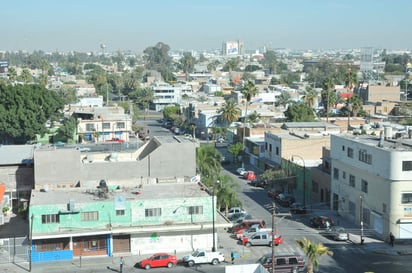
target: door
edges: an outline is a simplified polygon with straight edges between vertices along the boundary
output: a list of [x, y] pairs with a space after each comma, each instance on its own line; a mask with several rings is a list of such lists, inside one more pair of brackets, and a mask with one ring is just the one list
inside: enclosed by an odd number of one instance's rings
[[131, 251], [130, 248], [130, 235], [113, 235], [113, 253], [128, 253]]

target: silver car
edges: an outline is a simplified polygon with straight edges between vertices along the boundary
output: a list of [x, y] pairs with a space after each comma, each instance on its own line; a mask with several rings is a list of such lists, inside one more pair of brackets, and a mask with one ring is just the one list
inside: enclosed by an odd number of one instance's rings
[[347, 241], [349, 238], [348, 234], [345, 228], [340, 226], [333, 226], [326, 230], [326, 235], [334, 240], [339, 241]]

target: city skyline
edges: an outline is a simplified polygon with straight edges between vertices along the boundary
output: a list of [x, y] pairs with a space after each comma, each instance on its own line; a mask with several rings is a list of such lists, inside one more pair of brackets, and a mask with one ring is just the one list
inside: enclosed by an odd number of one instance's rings
[[396, 50], [410, 49], [412, 41], [407, 32], [409, 12], [412, 7], [412, 2], [407, 0], [380, 1], [366, 0], [359, 1], [317, 0], [312, 1], [302, 0], [280, 1], [261, 0], [217, 1], [163, 0], [141, 1], [126, 0], [122, 1], [97, 0], [81, 1], [77, 0], [67, 1], [26, 1], [19, 0], [3, 2], [0, 12], [0, 16], [7, 25], [2, 31], [0, 51], [32, 50], [55, 51], [100, 51], [100, 44], [106, 44], [106, 51], [128, 50], [139, 52], [160, 42], [167, 44], [173, 50], [204, 50], [221, 49], [224, 41], [242, 40], [247, 51], [262, 48], [319, 49], [346, 49], [368, 47]]

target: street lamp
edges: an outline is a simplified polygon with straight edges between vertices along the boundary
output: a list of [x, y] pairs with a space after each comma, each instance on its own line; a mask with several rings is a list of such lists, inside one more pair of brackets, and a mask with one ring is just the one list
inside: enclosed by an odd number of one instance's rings
[[306, 166], [305, 161], [302, 156], [296, 155], [292, 155], [292, 162], [294, 162], [294, 157], [297, 157], [302, 160], [303, 164], [303, 206], [306, 206]]
[[[212, 198], [212, 231], [213, 241], [212, 252], [215, 252], [216, 250], [216, 246], [215, 229], [215, 200], [214, 198], [216, 190], [216, 185], [213, 187]], [[217, 179], [216, 184], [219, 184], [221, 182], [218, 180]]]

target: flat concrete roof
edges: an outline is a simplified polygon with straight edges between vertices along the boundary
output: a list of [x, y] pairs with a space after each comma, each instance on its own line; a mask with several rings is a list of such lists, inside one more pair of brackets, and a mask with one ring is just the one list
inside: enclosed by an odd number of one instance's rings
[[177, 183], [151, 184], [145, 184], [141, 187], [125, 187], [120, 185], [117, 187], [116, 183], [113, 182], [108, 184], [109, 191], [105, 197], [99, 197], [99, 188], [89, 188], [78, 188], [42, 190], [33, 190], [30, 202], [32, 205], [63, 204], [67, 204], [71, 198], [77, 203], [81, 203], [96, 202], [100, 201], [104, 202], [114, 200], [115, 196], [122, 195], [129, 201], [138, 200], [163, 199], [179, 199], [191, 197], [203, 197], [208, 196], [208, 193], [200, 189], [200, 186], [196, 183], [191, 182]]

